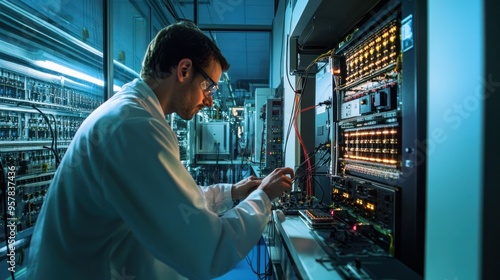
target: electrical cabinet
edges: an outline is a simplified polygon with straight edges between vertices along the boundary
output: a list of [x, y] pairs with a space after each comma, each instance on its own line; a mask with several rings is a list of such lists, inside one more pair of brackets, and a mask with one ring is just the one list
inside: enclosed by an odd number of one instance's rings
[[[350, 227], [344, 232], [338, 225], [323, 226], [335, 229], [319, 234], [325, 249], [331, 252], [332, 263], [345, 267], [338, 269], [346, 272], [345, 278], [355, 277], [346, 268], [354, 262], [337, 251], [338, 247], [335, 242], [348, 238], [353, 246], [365, 247], [366, 258], [361, 258], [357, 261], [363, 263], [378, 253], [358, 243], [370, 240], [377, 244], [382, 251], [398, 260], [419, 274], [423, 276], [425, 221], [425, 155], [417, 145], [425, 140], [426, 107], [425, 92], [425, 40], [422, 36], [425, 32], [425, 5], [409, 1], [387, 0], [359, 1], [329, 1], [323, 0], [301, 6], [302, 12], [288, 41], [290, 50], [287, 54], [292, 63], [290, 70], [297, 78], [295, 99], [305, 98], [308, 92], [303, 85], [316, 82], [314, 148], [301, 149], [301, 156], [307, 159], [314, 157], [314, 166], [307, 169], [308, 174], [325, 174], [331, 181], [314, 182], [318, 185], [327, 184], [331, 200], [330, 215]], [[291, 70], [296, 60], [315, 54], [317, 58], [309, 59], [318, 67]], [[309, 125], [300, 127], [301, 136], [309, 135]], [[306, 195], [306, 199], [300, 199], [301, 206], [309, 202]], [[322, 159], [330, 158], [329, 164], [323, 165]], [[305, 118], [307, 114], [303, 108], [300, 117]], [[310, 77], [315, 69], [315, 81]], [[324, 217], [318, 215], [317, 220], [322, 221]], [[299, 199], [296, 194], [290, 201]], [[314, 202], [307, 207], [314, 208]], [[325, 103], [332, 107], [329, 111]], [[310, 104], [300, 104], [306, 108]]]

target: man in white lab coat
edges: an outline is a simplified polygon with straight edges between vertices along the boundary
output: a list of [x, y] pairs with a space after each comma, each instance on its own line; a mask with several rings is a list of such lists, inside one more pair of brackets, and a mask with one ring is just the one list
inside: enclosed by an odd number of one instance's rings
[[[29, 279], [148, 279], [209, 279], [226, 273], [245, 257], [259, 239], [270, 217], [272, 200], [291, 188], [293, 173], [292, 168], [278, 168], [261, 180], [256, 178], [245, 179], [237, 184], [220, 184], [208, 187], [199, 187], [179, 159], [179, 149], [176, 136], [165, 120], [165, 114], [176, 113], [185, 120], [190, 119], [205, 106], [212, 106], [212, 96], [221, 75], [229, 66], [216, 45], [195, 26], [189, 23], [181, 22], [167, 27], [160, 31], [150, 44], [145, 55], [141, 77], [123, 86], [121, 90], [91, 114], [81, 126], [68, 149], [53, 179], [36, 224], [31, 243], [28, 270]], [[240, 203], [232, 209], [234, 199], [242, 199]]]

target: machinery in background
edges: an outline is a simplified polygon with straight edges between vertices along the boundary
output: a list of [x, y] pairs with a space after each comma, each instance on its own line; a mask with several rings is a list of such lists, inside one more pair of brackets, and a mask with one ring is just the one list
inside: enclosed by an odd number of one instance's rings
[[179, 145], [179, 159], [183, 162], [185, 166], [189, 166], [193, 161], [193, 152], [192, 150], [194, 138], [192, 137], [193, 133], [192, 122], [184, 120], [179, 117], [175, 114], [171, 114], [166, 117], [167, 121], [170, 125], [171, 129], [175, 131]]
[[261, 169], [266, 173], [283, 166], [283, 145], [282, 141], [283, 137], [283, 101], [280, 99], [267, 99], [265, 104], [261, 110], [261, 120], [263, 121], [262, 140], [259, 164], [263, 167]]
[[222, 88], [221, 92], [214, 98], [214, 107], [201, 110], [191, 121], [182, 120], [174, 115], [166, 117], [178, 137], [180, 149], [180, 157], [195, 180], [200, 185], [207, 185], [224, 182], [235, 182], [252, 175], [263, 176], [274, 169], [283, 165], [283, 145], [282, 141], [283, 133], [283, 113], [282, 100], [274, 98], [275, 89], [257, 88], [254, 93], [239, 93], [238, 98], [244, 95], [244, 100], [240, 100], [236, 106], [233, 102], [234, 98], [229, 89]]
[[232, 156], [233, 151], [231, 151], [234, 146], [231, 141], [232, 139], [230, 132], [230, 123], [223, 121], [212, 121], [206, 122], [197, 123], [196, 152], [197, 158], [201, 160], [204, 159], [209, 159], [217, 161], [221, 159], [226, 159]]
[[267, 100], [275, 97], [277, 91], [273, 88], [256, 88], [254, 96], [254, 106], [255, 110], [253, 122], [254, 130], [253, 144], [254, 150], [252, 154], [252, 161], [259, 165], [261, 169], [265, 168], [265, 159], [263, 156], [263, 151], [267, 148], [265, 147], [266, 141], [265, 142], [267, 131], [265, 128], [267, 123]]
[[[190, 120], [183, 120], [175, 114], [167, 115], [167, 121], [176, 134], [179, 145], [180, 159], [199, 185], [209, 185], [217, 183], [234, 183], [255, 173], [251, 167], [253, 163], [251, 159], [253, 151], [254, 123], [253, 117], [255, 110], [251, 98], [241, 102], [244, 106], [229, 105], [234, 99], [230, 93], [231, 89], [226, 87], [222, 80], [220, 84], [222, 88], [220, 92], [214, 96], [214, 106], [202, 110]], [[239, 94], [248, 97], [250, 94]]]

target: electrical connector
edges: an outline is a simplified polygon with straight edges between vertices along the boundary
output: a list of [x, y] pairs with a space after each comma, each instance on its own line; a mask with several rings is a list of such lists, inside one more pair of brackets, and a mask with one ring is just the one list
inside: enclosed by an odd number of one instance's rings
[[320, 102], [318, 104], [318, 106], [331, 106], [332, 101], [329, 99], [330, 100], [326, 100], [322, 102]]

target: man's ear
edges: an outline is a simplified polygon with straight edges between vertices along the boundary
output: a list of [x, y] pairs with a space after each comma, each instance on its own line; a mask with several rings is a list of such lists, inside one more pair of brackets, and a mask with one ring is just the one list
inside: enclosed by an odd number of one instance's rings
[[187, 58], [183, 58], [185, 59], [180, 60], [178, 64], [177, 71], [176, 73], [179, 80], [180, 81], [182, 81], [188, 77], [189, 77], [191, 69], [193, 65], [191, 60]]

